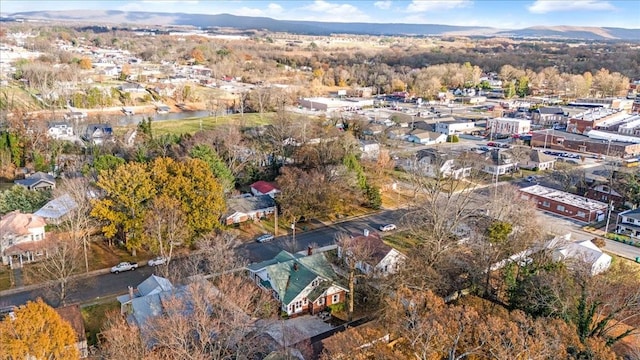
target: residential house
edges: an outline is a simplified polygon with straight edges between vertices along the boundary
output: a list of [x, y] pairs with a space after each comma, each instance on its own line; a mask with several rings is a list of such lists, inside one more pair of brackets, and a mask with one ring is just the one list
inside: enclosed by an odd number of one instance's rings
[[616, 222], [616, 233], [630, 236], [634, 238], [640, 238], [640, 208], [619, 212]]
[[43, 172], [37, 172], [30, 175], [24, 179], [19, 180], [15, 180], [14, 183], [18, 185], [23, 186], [30, 190], [51, 190], [55, 188], [55, 179], [53, 176]]
[[392, 140], [407, 140], [408, 134], [408, 130], [405, 128], [392, 128], [387, 130], [387, 137]]
[[272, 259], [258, 263], [249, 264], [247, 268], [250, 277], [258, 286], [271, 292], [274, 297], [281, 303], [281, 310], [290, 316], [308, 313], [314, 314], [323, 310], [328, 306], [345, 302], [348, 290], [345, 286], [338, 283], [336, 274], [323, 253], [318, 253], [309, 255], [293, 254], [283, 250]]
[[61, 196], [50, 201], [41, 208], [34, 213], [34, 215], [39, 216], [45, 219], [47, 223], [52, 224], [59, 224], [64, 218], [64, 216], [77, 207], [77, 204], [71, 196], [67, 194]]
[[498, 134], [510, 135], [517, 134], [526, 134], [530, 132], [531, 128], [531, 120], [524, 119], [506, 118], [500, 117], [496, 118], [488, 119], [486, 127], [487, 131], [495, 135]]
[[605, 271], [610, 267], [612, 258], [610, 255], [606, 254], [600, 249], [590, 240], [585, 240], [583, 241], [570, 243], [555, 250], [552, 255], [555, 261], [560, 261], [575, 260], [583, 262], [587, 264], [591, 275], [596, 275]]
[[543, 170], [553, 169], [556, 159], [553, 157], [543, 153], [542, 151], [534, 149], [530, 151], [528, 157], [518, 163], [519, 167], [524, 169], [545, 171]]
[[85, 121], [88, 117], [87, 113], [78, 111], [70, 111], [64, 115], [64, 119], [67, 120], [72, 120], [77, 122], [81, 121]]
[[495, 176], [503, 175], [511, 172], [517, 169], [518, 164], [514, 156], [509, 150], [501, 149], [493, 149], [483, 154], [480, 154], [482, 167], [482, 171]]
[[605, 184], [599, 184], [589, 188], [586, 192], [584, 196], [587, 198], [611, 204], [611, 202], [616, 209], [624, 205], [625, 201], [624, 197], [614, 189], [609, 186]]
[[532, 112], [532, 123], [536, 124], [548, 126], [561, 125], [566, 125], [568, 117], [565, 113], [563, 109], [559, 107], [540, 107]]
[[69, 123], [65, 122], [49, 122], [48, 125], [48, 130], [47, 135], [52, 138], [57, 139], [74, 136], [73, 127]]
[[281, 192], [277, 186], [272, 183], [260, 180], [250, 185], [251, 192], [254, 196], [267, 195], [271, 196], [273, 198], [279, 193]]
[[226, 224], [228, 225], [240, 223], [250, 220], [258, 220], [276, 212], [277, 208], [275, 201], [270, 195], [257, 195], [259, 196], [236, 198], [228, 199], [228, 205], [229, 211], [225, 219]]
[[118, 90], [129, 93], [146, 93], [146, 88], [140, 84], [136, 83], [125, 83], [119, 86], [118, 85]]
[[550, 188], [539, 185], [535, 185], [519, 189], [522, 199], [535, 201], [538, 209], [546, 211], [563, 216], [576, 221], [587, 223], [603, 220], [608, 210], [608, 204], [573, 194]]
[[447, 139], [447, 135], [435, 132], [423, 130], [413, 130], [407, 138], [407, 141], [420, 144], [427, 145], [437, 144], [441, 143], [445, 143]]
[[3, 265], [10, 265], [13, 269], [15, 260], [18, 260], [20, 267], [25, 262], [30, 262], [35, 261], [36, 257], [44, 254], [43, 250], [48, 246], [45, 240], [45, 230], [46, 222], [42, 217], [31, 214], [25, 214], [17, 210], [4, 215], [0, 220], [0, 253]]
[[154, 275], [151, 275], [141, 283], [135, 289], [129, 285], [129, 293], [116, 297], [121, 305], [121, 314], [125, 315], [128, 323], [140, 327], [151, 317], [161, 315], [163, 312], [162, 300], [174, 293], [174, 286], [168, 279]]
[[90, 141], [96, 144], [100, 144], [106, 141], [111, 139], [113, 135], [113, 130], [111, 125], [105, 124], [92, 124], [88, 125], [84, 135], [85, 140]]
[[379, 155], [380, 151], [380, 144], [374, 141], [362, 140], [360, 140], [360, 149], [362, 153], [362, 157], [364, 158], [371, 159], [377, 159]]
[[443, 122], [439, 122], [435, 124], [435, 132], [447, 135], [452, 135], [466, 132], [475, 129], [475, 123], [472, 121], [447, 121]]
[[81, 313], [79, 305], [75, 304], [54, 309], [59, 314], [61, 318], [69, 323], [74, 331], [76, 338], [76, 346], [79, 352], [81, 358], [88, 358], [88, 346], [85, 331], [84, 321]]
[[470, 176], [472, 168], [467, 164], [463, 164], [459, 156], [455, 156], [451, 154], [440, 152], [435, 149], [425, 149], [417, 151], [415, 160], [409, 159], [410, 164], [404, 168], [416, 171], [426, 176], [433, 177], [452, 177], [456, 179], [464, 178]]
[[[358, 235], [351, 240], [359, 247], [362, 247], [363, 252], [367, 254], [367, 259], [363, 260], [357, 259], [356, 268], [363, 273], [369, 275], [376, 277], [384, 277], [390, 274], [397, 272], [399, 268], [407, 258], [404, 254], [384, 243], [378, 234], [369, 234], [365, 235]], [[338, 246], [338, 255], [341, 259], [344, 255], [346, 261], [351, 254]]]

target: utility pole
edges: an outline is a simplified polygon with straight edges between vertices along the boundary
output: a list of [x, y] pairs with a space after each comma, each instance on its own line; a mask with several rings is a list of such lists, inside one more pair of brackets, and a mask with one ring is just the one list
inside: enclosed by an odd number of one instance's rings
[[[614, 201], [610, 200], [608, 208], [606, 225], [604, 234], [605, 238], [608, 233], [608, 229], [610, 222], [610, 218], [613, 206], [613, 202]], [[611, 194], [611, 191], [610, 192]]]

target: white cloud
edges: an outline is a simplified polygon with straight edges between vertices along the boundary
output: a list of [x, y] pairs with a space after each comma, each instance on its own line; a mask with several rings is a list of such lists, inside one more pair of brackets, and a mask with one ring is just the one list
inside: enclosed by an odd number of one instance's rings
[[392, 2], [389, 0], [385, 0], [387, 1], [376, 1], [374, 4], [375, 7], [380, 9], [385, 10], [390, 9]]
[[343, 4], [333, 3], [323, 0], [315, 0], [312, 4], [299, 8], [300, 12], [293, 8], [290, 13], [297, 13], [294, 16], [300, 20], [332, 22], [364, 22], [372, 20], [369, 16], [364, 13], [357, 7], [350, 4]]
[[568, 11], [583, 10], [592, 11], [615, 10], [615, 7], [607, 1], [591, 0], [572, 1], [556, 0], [552, 1], [548, 0], [536, 0], [533, 4], [528, 7], [529, 12], [539, 14], [543, 14], [551, 12]]
[[270, 13], [278, 13], [282, 12], [283, 9], [281, 5], [274, 3], [270, 3], [267, 8]]
[[436, 0], [432, 1], [420, 0], [413, 0], [407, 7], [407, 12], [417, 12], [436, 11], [447, 10], [464, 7], [470, 6], [473, 2], [470, 0]]

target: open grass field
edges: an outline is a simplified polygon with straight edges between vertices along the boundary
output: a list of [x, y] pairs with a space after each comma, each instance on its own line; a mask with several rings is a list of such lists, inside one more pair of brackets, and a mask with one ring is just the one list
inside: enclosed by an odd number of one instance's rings
[[154, 135], [175, 134], [192, 134], [202, 130], [212, 130], [221, 125], [234, 124], [244, 127], [269, 124], [274, 116], [274, 113], [265, 113], [262, 115], [255, 113], [248, 113], [246, 114], [237, 114], [222, 116], [212, 116], [201, 118], [192, 118], [177, 120], [153, 122], [152, 127]]
[[405, 232], [396, 232], [391, 234], [385, 235], [383, 237], [383, 242], [388, 245], [396, 249], [401, 252], [406, 253], [414, 251], [419, 242], [417, 239], [411, 236]]

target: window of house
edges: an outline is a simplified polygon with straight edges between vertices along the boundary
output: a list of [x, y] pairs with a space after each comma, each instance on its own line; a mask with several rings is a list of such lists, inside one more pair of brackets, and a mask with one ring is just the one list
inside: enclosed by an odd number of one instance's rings
[[577, 214], [578, 217], [585, 218], [586, 214], [585, 212], [578, 211]]
[[324, 297], [320, 297], [317, 301], [318, 305], [324, 305]]
[[542, 205], [545, 207], [550, 207], [550, 202], [546, 201], [543, 201]]
[[340, 296], [339, 294], [334, 294], [332, 297], [332, 303], [336, 303], [339, 302]]
[[564, 211], [565, 209], [566, 208], [562, 205], [557, 205], [557, 210], [560, 211]]
[[321, 280], [317, 279], [312, 282], [312, 287], [317, 287], [319, 285], [320, 281]]
[[308, 300], [309, 299], [305, 298], [303, 300], [303, 305], [306, 306], [308, 305]]

